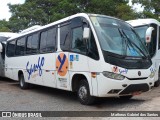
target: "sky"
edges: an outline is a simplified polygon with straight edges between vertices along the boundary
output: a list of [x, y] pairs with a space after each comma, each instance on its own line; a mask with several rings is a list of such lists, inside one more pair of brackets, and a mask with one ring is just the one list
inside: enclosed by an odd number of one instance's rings
[[10, 14], [9, 9], [7, 5], [8, 3], [13, 4], [22, 4], [26, 1], [24, 0], [0, 0], [0, 20], [4, 19], [8, 20], [11, 16], [11, 12]]
[[132, 0], [129, 0], [129, 5], [132, 6], [135, 11], [139, 12], [143, 11], [144, 7], [143, 8], [141, 4], [136, 4], [132, 5]]
[[[0, 20], [4, 19], [9, 20], [10, 16], [11, 18], [11, 12], [10, 14], [9, 9], [7, 5], [8, 3], [13, 4], [22, 4], [26, 1], [24, 0], [0, 0]], [[142, 6], [140, 4], [138, 5], [134, 5], [133, 8], [137, 11], [141, 11], [144, 9], [140, 7]], [[131, 0], [130, 0], [129, 5], [133, 6], [132, 5]]]

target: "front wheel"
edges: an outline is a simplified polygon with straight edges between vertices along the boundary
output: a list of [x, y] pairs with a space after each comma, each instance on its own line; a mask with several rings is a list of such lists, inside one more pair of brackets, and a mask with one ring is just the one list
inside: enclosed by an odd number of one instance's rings
[[154, 83], [154, 87], [158, 87], [160, 84], [160, 79], [159, 79]]
[[159, 69], [158, 76], [158, 80], [154, 83], [154, 87], [158, 87], [160, 84], [160, 71]]
[[25, 82], [23, 74], [22, 73], [19, 77], [19, 82], [21, 90], [22, 89], [27, 89], [29, 86], [29, 84]]
[[90, 93], [89, 86], [86, 80], [82, 80], [80, 83], [79, 87], [77, 92], [78, 98], [81, 104], [86, 105], [90, 105], [94, 103], [95, 101], [95, 97], [91, 96]]

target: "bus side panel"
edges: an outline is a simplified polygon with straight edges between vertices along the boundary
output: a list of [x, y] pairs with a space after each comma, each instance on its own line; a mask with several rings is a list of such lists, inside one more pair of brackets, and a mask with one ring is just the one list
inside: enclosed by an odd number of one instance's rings
[[7, 58], [5, 61], [5, 76], [11, 79], [13, 79], [13, 65], [14, 61], [13, 63], [14, 58]]
[[53, 87], [55, 88], [56, 86], [56, 74], [55, 70], [56, 72], [55, 59], [55, 55], [57, 54], [53, 53], [46, 53], [48, 54], [43, 54], [44, 60], [44, 65], [42, 69], [43, 73], [42, 75], [44, 86]]
[[[98, 79], [97, 78], [102, 71], [102, 67], [100, 63], [101, 63], [101, 60], [95, 60], [91, 58], [88, 58], [88, 62], [90, 71], [91, 80], [92, 87], [92, 91], [93, 95], [92, 93], [93, 96], [98, 96]], [[91, 75], [92, 73], [95, 74], [97, 75], [95, 77]]]

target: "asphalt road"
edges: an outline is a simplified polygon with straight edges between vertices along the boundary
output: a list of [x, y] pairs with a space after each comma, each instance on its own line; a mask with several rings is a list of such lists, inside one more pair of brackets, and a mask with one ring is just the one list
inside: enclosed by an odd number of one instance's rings
[[[77, 97], [74, 93], [56, 89], [46, 87], [38, 86], [34, 86], [33, 88], [26, 90], [21, 90], [19, 86], [19, 83], [8, 79], [1, 78], [0, 81], [0, 110], [3, 111], [136, 111], [160, 111], [160, 87], [154, 88], [150, 91], [137, 96], [135, 96], [130, 100], [127, 101], [121, 100], [117, 98], [107, 98], [99, 99], [95, 105], [89, 106], [82, 105], [78, 102]], [[103, 119], [105, 118], [100, 118]]]

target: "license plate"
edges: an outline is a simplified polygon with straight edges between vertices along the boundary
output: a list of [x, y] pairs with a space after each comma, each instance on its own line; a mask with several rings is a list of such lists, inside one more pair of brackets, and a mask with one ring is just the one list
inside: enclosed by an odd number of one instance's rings
[[133, 96], [138, 95], [139, 95], [143, 92], [140, 91], [136, 91], [138, 92], [133, 92], [132, 94]]

